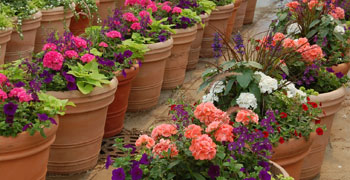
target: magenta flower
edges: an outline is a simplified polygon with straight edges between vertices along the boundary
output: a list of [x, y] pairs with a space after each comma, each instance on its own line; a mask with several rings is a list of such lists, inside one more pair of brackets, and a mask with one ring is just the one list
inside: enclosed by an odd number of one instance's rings
[[104, 42], [100, 42], [99, 45], [101, 47], [106, 47], [104, 48], [108, 47], [108, 44]]
[[86, 41], [83, 39], [79, 37], [74, 37], [72, 38], [74, 43], [78, 48], [83, 47], [83, 48], [87, 48], [87, 41]]
[[162, 7], [162, 11], [163, 10], [169, 13], [172, 9], [169, 5], [165, 5]]
[[6, 83], [7, 79], [7, 78], [4, 74], [0, 73], [0, 84], [3, 85], [5, 81]]
[[4, 100], [8, 98], [7, 93], [6, 95], [6, 91], [5, 93], [4, 91], [0, 89], [0, 100]]
[[46, 43], [48, 44], [45, 44], [42, 50], [44, 51], [49, 50], [54, 51], [58, 48], [57, 47], [55, 44], [51, 43]]
[[65, 56], [72, 59], [73, 58], [78, 58], [79, 56], [77, 52], [73, 50], [69, 50], [65, 52]]
[[122, 37], [120, 32], [116, 31], [111, 31], [107, 33], [106, 32], [106, 36], [110, 38], [121, 38]]
[[140, 23], [134, 23], [131, 25], [131, 29], [136, 30], [140, 30], [141, 28]]
[[86, 54], [84, 55], [79, 59], [83, 62], [88, 63], [95, 59], [95, 56], [90, 54]]
[[182, 11], [182, 9], [178, 7], [174, 7], [172, 11], [172, 13], [181, 13]]
[[124, 13], [123, 16], [124, 19], [129, 22], [137, 22], [138, 20], [134, 15], [133, 13], [127, 12], [129, 13]]
[[59, 70], [61, 69], [63, 64], [64, 58], [61, 54], [55, 51], [51, 51], [47, 53], [46, 53], [43, 59], [43, 66], [49, 68], [53, 69], [54, 70]]

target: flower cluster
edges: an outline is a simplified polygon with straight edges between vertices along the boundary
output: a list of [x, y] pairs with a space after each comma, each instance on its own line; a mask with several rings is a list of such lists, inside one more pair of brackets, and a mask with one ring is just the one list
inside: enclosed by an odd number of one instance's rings
[[213, 103], [214, 101], [218, 102], [219, 100], [218, 96], [216, 94], [222, 93], [224, 91], [225, 87], [224, 83], [221, 81], [217, 81], [216, 83], [215, 81], [209, 91], [209, 93], [204, 96], [203, 97], [202, 101], [205, 102], [209, 102]]

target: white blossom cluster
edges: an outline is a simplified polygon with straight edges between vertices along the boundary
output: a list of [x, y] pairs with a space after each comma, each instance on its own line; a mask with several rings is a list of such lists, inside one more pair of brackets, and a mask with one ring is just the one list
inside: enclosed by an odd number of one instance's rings
[[[282, 88], [286, 90], [287, 90], [287, 96], [288, 98], [292, 98], [298, 95], [302, 100], [305, 104], [306, 100], [307, 94], [301, 90], [295, 87], [295, 84], [291, 82], [287, 82], [288, 83], [288, 85]], [[281, 83], [283, 83], [287, 81], [283, 80], [285, 81], [281, 81]]]
[[344, 26], [338, 25], [337, 25], [334, 30], [334, 32], [338, 33], [342, 35], [346, 34], [345, 33], [345, 31]]
[[257, 100], [255, 96], [253, 95], [255, 94], [249, 93], [241, 93], [239, 97], [238, 97], [236, 101], [239, 106], [239, 107], [248, 109], [252, 109], [253, 110], [257, 108]]
[[269, 94], [273, 92], [275, 90], [277, 90], [278, 86], [278, 81], [275, 79], [269, 76], [268, 76], [261, 72], [258, 71], [253, 74], [260, 75], [261, 79], [260, 77], [259, 86], [261, 94], [262, 93], [269, 93]]
[[223, 82], [224, 81], [216, 81], [212, 86], [208, 94], [204, 96], [203, 97], [202, 101], [205, 102], [211, 102], [213, 103], [214, 101], [217, 102], [219, 101], [219, 96], [218, 98], [217, 94], [222, 93], [225, 88], [225, 86]]
[[301, 33], [301, 26], [297, 23], [292, 23], [294, 24], [290, 24], [287, 28], [287, 33], [288, 35], [297, 34]]

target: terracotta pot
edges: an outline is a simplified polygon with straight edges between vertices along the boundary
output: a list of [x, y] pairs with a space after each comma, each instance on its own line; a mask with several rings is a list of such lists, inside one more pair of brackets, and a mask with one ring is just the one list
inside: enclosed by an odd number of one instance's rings
[[204, 28], [202, 25], [198, 23], [197, 26], [197, 32], [195, 40], [192, 43], [188, 59], [187, 70], [191, 70], [195, 69], [199, 59], [199, 57], [201, 46], [202, 41], [204, 33], [204, 29], [206, 27], [208, 26], [209, 20], [209, 16], [208, 14], [207, 14], [200, 15], [200, 16], [204, 25]]
[[133, 111], [146, 110], [151, 108], [157, 105], [160, 95], [164, 74], [166, 62], [171, 54], [171, 49], [173, 46], [173, 39], [170, 39], [164, 42], [152, 44], [147, 45], [149, 50], [149, 51], [145, 53], [144, 58], [138, 74], [134, 80], [132, 81], [132, 85], [128, 105], [128, 111]]
[[248, 0], [242, 0], [242, 2], [238, 10], [237, 11], [235, 22], [233, 30], [233, 32], [235, 32], [242, 28], [245, 17], [245, 15], [248, 3]]
[[52, 91], [47, 93], [61, 99], [67, 99], [75, 103], [76, 107], [67, 107], [66, 114], [60, 117], [60, 126], [57, 132], [57, 137], [54, 143], [51, 147], [48, 166], [48, 172], [55, 174], [64, 174], [81, 172], [92, 168], [96, 165], [98, 158], [104, 133], [104, 127], [107, 113], [108, 105], [112, 103], [114, 99], [115, 92], [117, 88], [118, 82], [115, 77], [111, 82], [111, 83], [102, 87], [97, 87], [89, 95], [84, 95], [77, 91], [54, 92]]
[[164, 79], [162, 87], [162, 89], [174, 89], [179, 86], [183, 84], [185, 78], [187, 63], [188, 65], [188, 59], [192, 42], [195, 40], [197, 31], [197, 25], [194, 26], [189, 28], [183, 29], [175, 29], [176, 33], [171, 35], [174, 41], [173, 46], [173, 47], [171, 51], [171, 55], [169, 59], [167, 60], [164, 75]]
[[52, 9], [46, 10], [41, 10], [42, 14], [41, 25], [38, 29], [36, 33], [35, 46], [34, 52], [37, 53], [41, 51], [49, 35], [53, 32], [57, 32], [62, 35], [63, 34], [65, 30], [67, 30], [71, 22], [71, 18], [73, 17], [73, 12], [69, 9], [65, 10], [63, 6], [61, 7], [57, 7]]
[[235, 22], [236, 18], [237, 11], [240, 7], [242, 0], [236, 0], [234, 4], [234, 9], [232, 14], [228, 21], [227, 30], [226, 28], [225, 37], [227, 41], [231, 38], [231, 37]]
[[4, 61], [6, 50], [7, 44], [10, 40], [11, 38], [12, 28], [10, 28], [6, 30], [0, 30], [0, 65], [4, 64], [5, 61]]
[[[17, 137], [0, 137], [0, 169], [1, 179], [8, 180], [45, 180], [49, 155], [50, 145], [54, 142], [56, 137], [57, 125], [53, 125], [49, 128], [44, 129], [45, 135], [47, 136], [46, 138], [42, 137], [40, 133], [36, 132], [33, 136], [30, 136], [28, 132], [24, 132], [20, 133]], [[58, 122], [57, 118], [55, 122]]]
[[81, 15], [79, 15], [79, 19], [77, 19], [74, 17], [72, 18], [71, 23], [69, 28], [72, 33], [76, 36], [78, 36], [84, 33], [86, 28], [88, 27], [90, 22], [89, 23], [89, 19], [85, 16]]
[[321, 116], [321, 125], [326, 125], [327, 129], [322, 136], [317, 136], [312, 144], [310, 154], [306, 157], [302, 168], [301, 179], [312, 179], [317, 176], [320, 172], [321, 167], [323, 162], [325, 150], [330, 136], [333, 120], [335, 115], [341, 107], [341, 103], [345, 100], [346, 88], [342, 87], [332, 92], [319, 94], [318, 96], [311, 96], [310, 99], [312, 102], [316, 102], [318, 103], [322, 102], [322, 107], [321, 105], [322, 110], [326, 113]]
[[227, 28], [228, 19], [230, 18], [234, 9], [234, 4], [228, 4], [230, 5], [223, 6], [219, 6], [215, 7], [218, 8], [212, 12], [209, 19], [209, 23], [208, 27], [204, 29], [204, 34], [201, 47], [200, 56], [203, 57], [209, 58], [214, 56], [214, 53], [212, 47], [213, 42], [214, 34], [218, 31], [224, 34]]
[[98, 6], [98, 12], [100, 16], [100, 18], [102, 22], [103, 23], [107, 18], [109, 16], [113, 15], [113, 12], [116, 7], [116, 0], [100, 0], [100, 4]]
[[253, 23], [253, 21], [255, 13], [256, 6], [257, 0], [248, 0], [248, 2], [246, 10], [243, 24], [249, 24]]
[[107, 113], [107, 117], [105, 126], [104, 135], [105, 138], [114, 136], [120, 133], [123, 128], [124, 124], [124, 121], [125, 113], [127, 109], [128, 105], [128, 101], [131, 89], [131, 83], [135, 78], [139, 71], [139, 66], [140, 65], [136, 64], [134, 66], [129, 69], [125, 69], [126, 76], [123, 76], [123, 75], [119, 73], [117, 77], [119, 84], [116, 92], [114, 101], [109, 105]]
[[336, 72], [334, 73], [340, 72], [345, 75], [347, 75], [349, 71], [350, 67], [350, 63], [341, 63], [343, 64], [339, 64], [335, 66], [332, 66], [332, 69]]
[[282, 167], [276, 163], [272, 161], [268, 162], [271, 164], [270, 172], [274, 175], [279, 175], [281, 174], [285, 177], [290, 177], [286, 170]]
[[17, 32], [18, 31], [13, 31], [12, 36], [11, 34], [11, 39], [7, 44], [5, 59], [5, 63], [11, 62], [15, 60], [17, 60], [21, 58], [26, 58], [31, 59], [34, 48], [37, 30], [40, 26], [41, 22], [42, 13], [39, 11], [30, 18], [22, 21], [22, 27], [23, 39], [21, 39], [21, 38]]

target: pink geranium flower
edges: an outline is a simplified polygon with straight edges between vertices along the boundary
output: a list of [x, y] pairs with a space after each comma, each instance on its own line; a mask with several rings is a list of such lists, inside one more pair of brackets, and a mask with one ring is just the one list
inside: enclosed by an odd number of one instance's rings
[[206, 103], [202, 103], [196, 107], [195, 111], [194, 112], [195, 117], [201, 121], [199, 122], [201, 122], [208, 126], [211, 123], [215, 121], [219, 121], [221, 122], [228, 123], [230, 119], [229, 118], [227, 114], [214, 106], [213, 103], [207, 102]]
[[83, 47], [81, 48], [87, 48], [87, 41], [79, 37], [73, 37], [73, 41], [75, 45], [79, 48]]
[[199, 126], [194, 124], [189, 125], [185, 130], [185, 134], [183, 135], [187, 138], [191, 139], [196, 138], [202, 135], [202, 133], [201, 133], [203, 129]]
[[51, 43], [46, 43], [48, 44], [45, 44], [42, 50], [44, 51], [49, 50], [54, 51], [58, 48], [57, 47], [55, 44]]
[[133, 13], [127, 12], [128, 13], [124, 13], [123, 16], [124, 19], [129, 22], [137, 22], [138, 20], [134, 15]]
[[174, 7], [172, 11], [172, 13], [181, 13], [182, 11], [182, 9], [178, 7]]
[[152, 151], [155, 156], [159, 156], [160, 158], [164, 158], [164, 156], [163, 155], [168, 153], [168, 152], [170, 148], [170, 157], [173, 157], [178, 155], [178, 151], [175, 144], [172, 144], [170, 140], [167, 140], [161, 139], [159, 143], [158, 143], [153, 147], [153, 151]]
[[214, 135], [216, 140], [220, 142], [233, 142], [234, 140], [233, 127], [231, 125], [227, 124], [221, 124], [218, 129], [218, 130], [215, 131]]
[[141, 28], [140, 23], [134, 23], [131, 25], [131, 29], [136, 30], [140, 30]]
[[95, 56], [90, 54], [86, 54], [84, 55], [79, 59], [83, 62], [88, 63], [95, 59]]
[[7, 99], [8, 97], [6, 93], [5, 91], [4, 93], [4, 91], [0, 89], [0, 99], [3, 101]]
[[78, 58], [79, 56], [77, 52], [73, 50], [69, 50], [65, 52], [65, 56], [72, 59], [73, 58]]
[[27, 94], [25, 89], [21, 87], [22, 88], [15, 88], [10, 91], [9, 96], [10, 97], [18, 97], [19, 101], [22, 102], [27, 102], [32, 100], [32, 98], [30, 94]]
[[285, 37], [286, 36], [282, 33], [279, 33], [279, 32], [275, 34], [273, 38], [274, 41], [282, 41]]
[[312, 45], [305, 49], [305, 50], [302, 54], [303, 59], [307, 62], [311, 63], [316, 60], [322, 58], [324, 56], [323, 53], [322, 48], [320, 46], [316, 45]]
[[175, 125], [169, 124], [162, 124], [153, 129], [152, 134], [151, 132], [151, 137], [156, 140], [160, 137], [169, 137], [177, 133], [177, 130]]
[[236, 122], [240, 122], [244, 124], [245, 125], [249, 124], [249, 122], [253, 122], [257, 124], [258, 124], [259, 119], [258, 115], [253, 112], [254, 111], [248, 110], [242, 110], [238, 112], [236, 118], [235, 117]]
[[112, 38], [121, 38], [121, 33], [117, 31], [109, 31], [111, 32], [107, 32], [106, 35], [107, 37]]
[[156, 12], [158, 9], [155, 3], [154, 2], [152, 4], [146, 5], [148, 6], [145, 8], [150, 9], [153, 11], [151, 12]]
[[141, 135], [137, 140], [135, 143], [136, 146], [139, 147], [143, 145], [146, 145], [147, 148], [150, 149], [155, 145], [155, 141], [150, 137], [146, 135]]
[[99, 45], [101, 47], [106, 47], [104, 48], [108, 47], [108, 44], [104, 42], [100, 42]]
[[296, 48], [297, 45], [296, 44], [294, 40], [289, 38], [285, 38], [287, 39], [284, 39], [283, 43], [283, 47], [286, 48]]
[[192, 153], [193, 157], [197, 160], [211, 160], [215, 157], [216, 153], [216, 145], [210, 137], [206, 134], [199, 136], [198, 138], [192, 139], [192, 142], [190, 147], [189, 148], [189, 149]]
[[1, 73], [0, 74], [0, 84], [2, 85], [6, 82], [8, 78], [6, 77], [7, 76]]
[[144, 10], [143, 10], [139, 12], [139, 16], [142, 18], [146, 17], [150, 17], [150, 13]]
[[54, 70], [59, 70], [61, 69], [63, 64], [64, 58], [61, 54], [55, 51], [50, 51], [45, 54], [43, 60], [43, 66], [49, 68], [53, 69]]
[[169, 13], [172, 9], [169, 5], [165, 5], [162, 7], [162, 11], [163, 10]]

